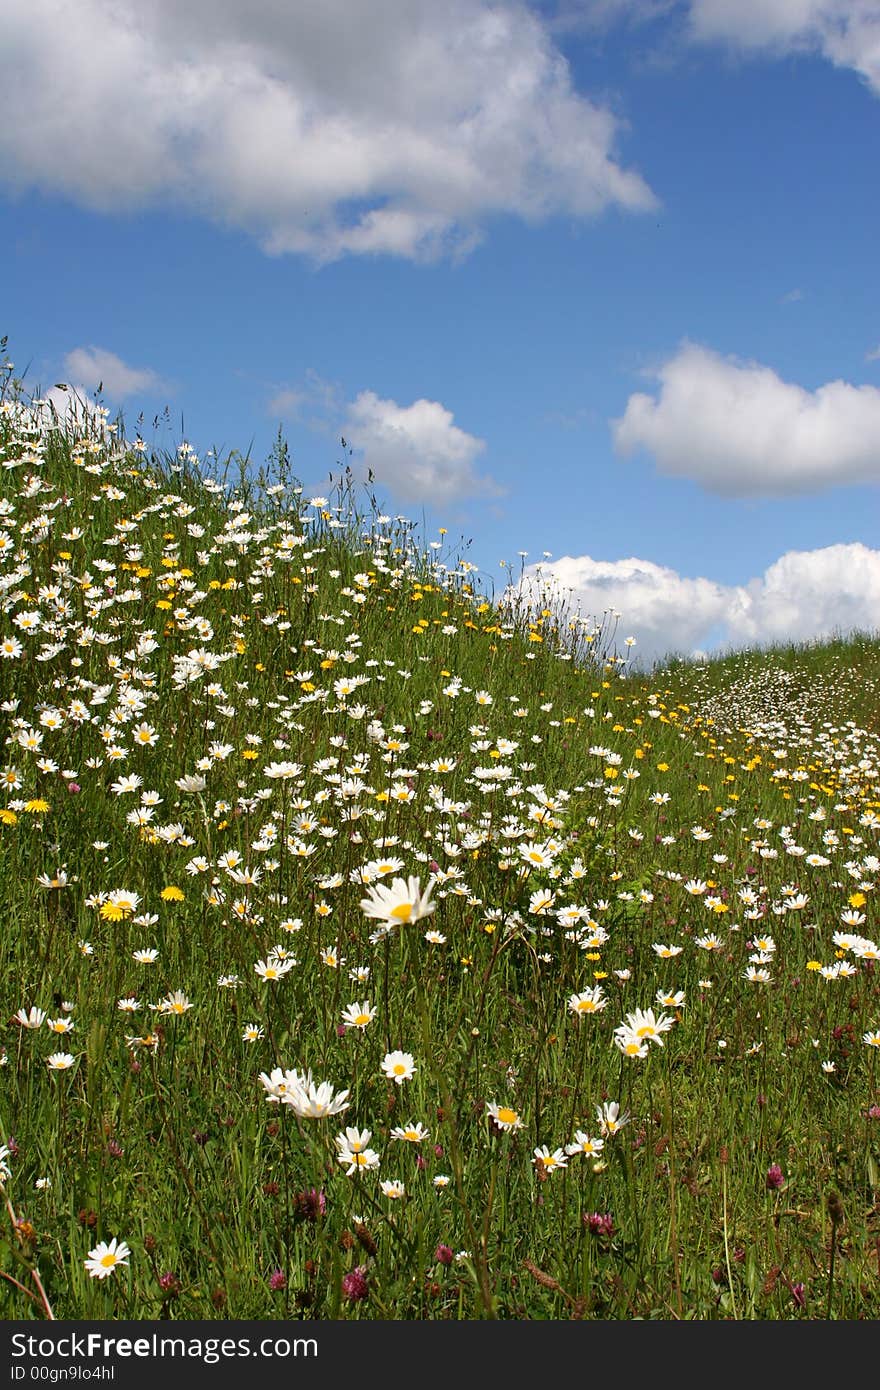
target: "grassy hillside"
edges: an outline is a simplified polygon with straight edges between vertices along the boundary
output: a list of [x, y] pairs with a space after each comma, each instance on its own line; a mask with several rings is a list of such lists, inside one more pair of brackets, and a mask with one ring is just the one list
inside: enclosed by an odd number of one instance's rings
[[0, 722], [4, 747], [0, 804], [2, 1237], [0, 1311], [4, 1318], [765, 1319], [879, 1316], [880, 1014], [876, 912], [880, 778], [877, 721], [880, 644], [868, 636], [628, 675], [609, 622], [482, 596], [472, 566], [401, 518], [382, 515], [349, 477], [326, 499], [304, 496], [281, 443], [259, 478], [186, 449], [162, 458], [94, 415], [64, 426], [7, 387], [0, 408]]

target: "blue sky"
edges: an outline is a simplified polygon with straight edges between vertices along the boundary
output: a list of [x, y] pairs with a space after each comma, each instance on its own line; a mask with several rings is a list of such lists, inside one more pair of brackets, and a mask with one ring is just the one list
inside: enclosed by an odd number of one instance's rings
[[590, 616], [614, 611], [640, 659], [880, 626], [880, 277], [876, 266], [880, 224], [880, 0], [542, 0], [531, 5], [480, 0], [323, 0], [320, 6], [260, 0], [7, 0], [0, 14], [0, 73], [6, 98], [0, 138], [0, 229], [5, 247], [0, 320], [17, 372], [34, 391], [63, 381], [123, 412], [126, 430], [170, 450], [185, 438], [200, 455], [238, 449], [263, 462], [281, 426], [305, 489], [325, 493], [342, 460], [375, 474], [384, 506], [421, 522], [430, 541], [442, 526], [497, 593], [510, 569], [538, 565]]

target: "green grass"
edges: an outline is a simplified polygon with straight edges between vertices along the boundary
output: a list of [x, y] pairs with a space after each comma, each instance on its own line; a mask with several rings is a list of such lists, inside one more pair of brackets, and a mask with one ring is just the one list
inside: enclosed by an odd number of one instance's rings
[[[868, 634], [633, 673], [620, 657], [611, 620], [582, 619], [546, 594], [541, 608], [482, 594], [472, 565], [404, 520], [382, 516], [349, 474], [322, 504], [303, 495], [281, 441], [258, 477], [240, 461], [161, 455], [92, 424], [50, 426], [7, 380], [0, 409], [0, 703], [4, 749], [0, 811], [0, 978], [3, 990], [0, 1137], [5, 1143], [0, 1312], [4, 1318], [265, 1319], [873, 1319], [880, 1315], [880, 1108], [875, 901], [880, 794], [877, 721], [880, 643]], [[314, 1119], [270, 1097], [276, 1067], [348, 1093], [339, 1112]], [[396, 901], [434, 904], [421, 918], [384, 925], [361, 905], [402, 878]], [[629, 1014], [651, 1009], [660, 1032], [627, 1056], [614, 1039]], [[87, 1271], [89, 1252], [115, 1237], [131, 1252], [104, 1280]], [[397, 1084], [382, 1068], [395, 1049], [411, 1055], [415, 1071]], [[339, 1163], [344, 1132], [375, 1161]], [[71, 1055], [70, 1068], [49, 1068], [52, 1053]], [[609, 1133], [608, 1106], [625, 1122]]]

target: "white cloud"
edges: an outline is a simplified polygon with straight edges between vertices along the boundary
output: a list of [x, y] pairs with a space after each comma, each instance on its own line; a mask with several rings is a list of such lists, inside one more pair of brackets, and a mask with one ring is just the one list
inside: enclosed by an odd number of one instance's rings
[[[358, 473], [371, 471], [376, 482], [389, 490], [399, 501], [445, 506], [470, 496], [498, 497], [505, 492], [490, 475], [476, 472], [475, 463], [485, 449], [485, 441], [455, 425], [453, 414], [439, 402], [421, 398], [405, 406], [365, 389], [346, 404], [339, 384], [309, 369], [300, 385], [279, 385], [268, 404], [270, 414], [303, 422], [310, 430], [341, 435], [353, 451], [352, 464]], [[70, 379], [67, 390], [55, 387], [44, 395], [63, 419], [74, 409], [95, 415], [95, 405], [91, 397], [100, 380], [109, 399], [155, 390], [161, 380], [151, 369], [130, 367], [114, 354], [99, 348], [78, 348], [67, 354], [64, 363]]]
[[880, 95], [880, 3], [876, 0], [690, 0], [687, 30], [690, 38], [698, 42], [721, 42], [746, 51], [758, 52], [763, 50], [775, 55], [790, 53], [818, 53], [837, 66], [855, 70], [876, 93]]
[[297, 422], [322, 435], [333, 434], [352, 450], [350, 466], [365, 477], [370, 470], [376, 482], [387, 488], [400, 502], [446, 505], [472, 496], [499, 497], [505, 492], [490, 475], [476, 472], [475, 463], [486, 447], [484, 440], [456, 426], [452, 412], [439, 402], [422, 398], [406, 406], [366, 389], [346, 403], [341, 385], [309, 369], [300, 383], [278, 385], [267, 405], [270, 415]]
[[731, 638], [738, 644], [756, 642], [808, 639], [854, 628], [874, 630], [880, 625], [880, 552], [859, 543], [833, 545], [813, 551], [789, 551], [768, 568], [762, 577], [751, 581], [742, 600], [738, 596], [727, 620]]
[[106, 433], [109, 416], [108, 408], [99, 405], [82, 387], [64, 384], [55, 384], [40, 396], [41, 406], [37, 407], [38, 417], [43, 428], [49, 429], [58, 424], [63, 428], [69, 426], [102, 435]]
[[626, 655], [623, 640], [628, 634], [637, 637], [633, 655], [647, 664], [671, 651], [688, 654], [704, 643], [707, 635], [723, 621], [729, 604], [731, 591], [707, 578], [689, 579], [650, 561], [633, 558], [602, 562], [589, 556], [563, 557], [549, 563], [527, 567], [524, 578], [529, 585], [541, 580], [550, 582], [551, 587], [566, 594], [584, 617], [604, 624], [606, 631], [613, 622], [613, 613], [621, 615], [617, 626], [619, 651]]
[[626, 455], [641, 447], [654, 455], [662, 473], [693, 479], [709, 491], [731, 496], [797, 494], [839, 485], [880, 482], [880, 389], [869, 385], [855, 386], [838, 379], [811, 391], [782, 379], [769, 366], [723, 357], [706, 347], [686, 342], [654, 375], [660, 383], [658, 396], [638, 392], [629, 397], [623, 416], [611, 422], [615, 449]]
[[310, 428], [326, 433], [344, 408], [342, 393], [338, 383], [324, 378], [313, 368], [308, 368], [302, 383], [294, 386], [286, 385], [277, 386], [267, 404], [268, 414], [289, 421], [305, 421]]
[[[160, 376], [150, 368], [132, 367], [115, 354], [105, 349], [91, 346], [72, 349], [64, 358], [64, 382], [59, 381], [41, 394], [37, 410], [42, 426], [49, 429], [57, 422], [63, 427], [70, 425], [103, 434], [114, 429], [115, 408], [127, 397], [141, 395], [154, 395], [170, 389]], [[98, 385], [102, 388], [100, 396], [96, 396]]]
[[6, 0], [0, 9], [0, 68], [6, 117], [0, 125], [0, 179], [13, 187], [49, 190], [101, 211], [173, 203], [250, 232], [272, 253], [296, 252], [324, 261], [347, 254], [384, 253], [414, 258], [466, 253], [479, 239], [489, 218], [507, 214], [536, 222], [557, 214], [588, 219], [612, 204], [631, 210], [649, 210], [657, 201], [641, 176], [618, 163], [617, 144], [623, 125], [614, 113], [574, 91], [569, 67], [540, 18], [517, 0], [502, 5], [477, 0], [371, 0], [370, 5], [334, 0], [308, 6], [280, 0], [149, 0]]
[[92, 392], [102, 384], [102, 394], [111, 399], [118, 400], [141, 394], [154, 395], [167, 389], [166, 385], [155, 371], [149, 368], [132, 367], [115, 354], [105, 349], [92, 346], [75, 348], [67, 354], [64, 360], [64, 368], [70, 381], [86, 392]]
[[589, 7], [580, 0], [532, 0], [546, 14], [550, 32], [596, 31], [624, 25], [637, 30], [668, 19], [672, 26], [659, 37], [657, 51], [670, 55], [670, 43], [720, 44], [743, 55], [777, 57], [795, 54], [816, 55], [839, 67], [856, 71], [873, 91], [880, 95], [880, 0], [591, 0]]
[[706, 650], [739, 649], [770, 644], [815, 640], [859, 630], [875, 632], [880, 626], [880, 552], [859, 543], [834, 545], [811, 551], [789, 551], [745, 585], [726, 586], [706, 578], [687, 579], [671, 569], [635, 557], [611, 562], [595, 560], [589, 556], [564, 557], [549, 564], [529, 567], [524, 577], [527, 583], [549, 583], [587, 618], [600, 622], [605, 614], [618, 613], [617, 646], [621, 655], [630, 655], [622, 639], [632, 634], [637, 640], [630, 656], [645, 668], [669, 655], [690, 656]]
[[428, 503], [443, 506], [467, 496], [498, 496], [502, 491], [490, 476], [475, 474], [474, 462], [485, 447], [485, 442], [454, 425], [452, 413], [438, 402], [420, 398], [407, 407], [379, 397], [371, 391], [362, 391], [348, 406], [341, 433], [353, 447], [362, 469], [371, 470], [377, 482], [388, 488], [402, 502]]

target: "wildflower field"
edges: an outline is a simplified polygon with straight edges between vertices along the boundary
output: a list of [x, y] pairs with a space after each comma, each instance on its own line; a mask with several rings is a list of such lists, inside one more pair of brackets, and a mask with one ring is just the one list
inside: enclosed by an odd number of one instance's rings
[[385, 516], [346, 471], [327, 497], [308, 496], [296, 479], [282, 439], [259, 473], [239, 459], [156, 452], [93, 408], [62, 420], [5, 377], [0, 405], [0, 991], [1, 1315], [6, 1319], [872, 1319], [880, 1316], [880, 1001], [875, 897], [880, 877], [880, 642], [866, 636], [634, 672], [610, 616], [584, 617], [553, 597], [483, 594], [473, 565], [402, 517]]

